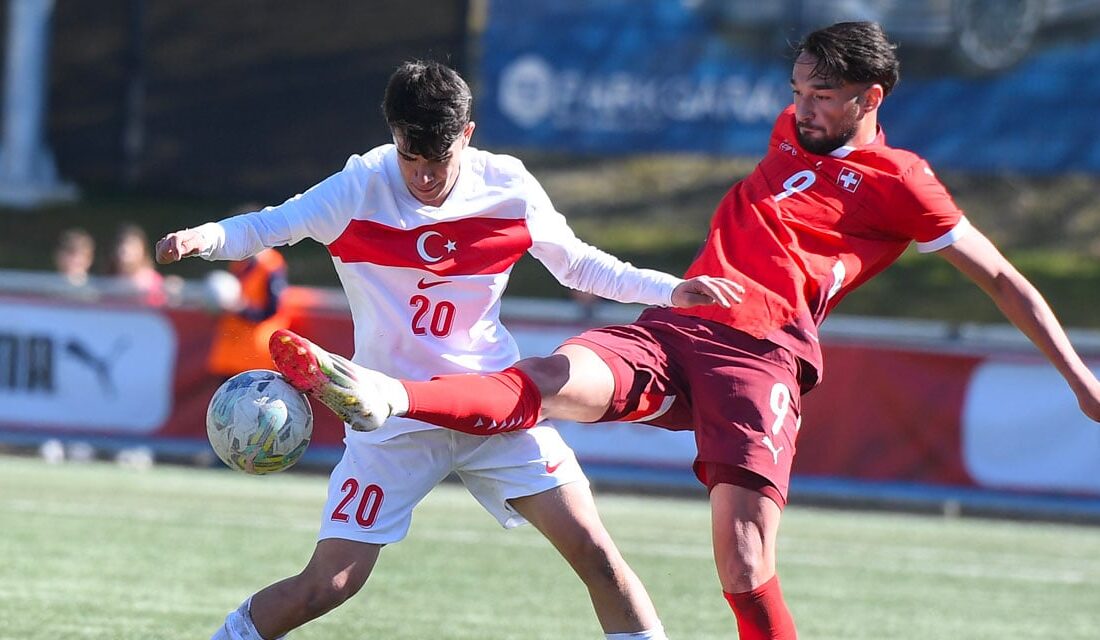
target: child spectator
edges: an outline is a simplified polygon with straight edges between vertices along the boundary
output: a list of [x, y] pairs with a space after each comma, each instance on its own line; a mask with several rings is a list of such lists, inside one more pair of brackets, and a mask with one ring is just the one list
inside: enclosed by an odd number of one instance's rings
[[158, 306], [164, 304], [166, 300], [163, 277], [156, 270], [151, 256], [148, 250], [148, 241], [145, 232], [135, 224], [122, 224], [117, 232], [108, 270], [108, 274], [118, 278], [126, 291], [136, 299], [150, 305]]
[[61, 232], [54, 254], [54, 260], [57, 272], [71, 285], [75, 287], [84, 287], [88, 282], [89, 272], [94, 260], [95, 243], [91, 235], [85, 230], [78, 228], [72, 228]]

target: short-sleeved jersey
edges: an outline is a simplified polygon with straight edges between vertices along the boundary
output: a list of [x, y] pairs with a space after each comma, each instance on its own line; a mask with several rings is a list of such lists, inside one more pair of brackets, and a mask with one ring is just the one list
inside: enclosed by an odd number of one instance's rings
[[766, 339], [789, 349], [812, 368], [805, 383], [812, 384], [819, 378], [822, 364], [817, 330], [828, 312], [848, 293], [895, 261], [913, 240], [921, 252], [936, 251], [952, 244], [968, 229], [968, 222], [924, 159], [910, 152], [887, 146], [882, 131], [872, 143], [858, 147], [840, 147], [827, 156], [809, 153], [798, 144], [793, 105], [780, 114], [771, 134], [767, 153], [751, 174], [733, 186], [717, 207], [704, 247], [687, 272], [687, 277], [705, 275], [729, 277], [747, 287], [744, 302], [726, 310], [713, 305], [675, 311], [720, 322], [756, 337]]
[[[237, 260], [268, 247], [289, 244], [308, 238], [326, 245], [349, 302], [355, 330], [355, 362], [396, 377], [421, 380], [437, 374], [500, 370], [519, 359], [518, 346], [499, 320], [500, 301], [512, 266], [528, 251], [564, 285], [617, 301], [667, 305], [680, 279], [661, 272], [638, 269], [579, 240], [533, 176], [515, 158], [466, 147], [457, 181], [447, 199], [438, 207], [423, 205], [410, 194], [400, 172], [395, 146], [386, 144], [365, 154], [350, 157], [343, 170], [283, 204], [199, 227], [211, 242], [204, 258]], [[393, 418], [375, 434], [384, 439], [397, 430], [406, 431], [432, 427], [402, 418]]]

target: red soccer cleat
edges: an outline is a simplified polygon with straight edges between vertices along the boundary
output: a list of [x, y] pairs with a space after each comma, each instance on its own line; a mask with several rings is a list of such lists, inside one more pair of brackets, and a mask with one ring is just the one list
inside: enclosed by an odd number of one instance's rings
[[380, 373], [357, 365], [337, 355], [330, 353], [304, 338], [288, 330], [278, 329], [269, 339], [269, 350], [275, 365], [291, 385], [300, 391], [314, 397], [334, 412], [355, 431], [372, 431], [380, 427], [392, 412], [390, 403], [386, 401], [379, 388], [383, 378], [387, 381], [397, 383]]

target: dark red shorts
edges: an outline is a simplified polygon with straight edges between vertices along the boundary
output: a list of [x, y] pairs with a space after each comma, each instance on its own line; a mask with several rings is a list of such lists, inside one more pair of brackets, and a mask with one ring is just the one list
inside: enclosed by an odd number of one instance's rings
[[792, 353], [770, 342], [758, 339], [719, 323], [680, 314], [666, 309], [649, 309], [634, 323], [589, 330], [567, 341], [594, 351], [610, 366], [615, 378], [615, 391], [611, 407], [601, 422], [641, 422], [672, 430], [694, 430], [698, 454], [693, 467], [696, 475], [708, 489], [723, 482], [758, 490], [781, 506], [785, 506], [801, 411], [798, 361]]

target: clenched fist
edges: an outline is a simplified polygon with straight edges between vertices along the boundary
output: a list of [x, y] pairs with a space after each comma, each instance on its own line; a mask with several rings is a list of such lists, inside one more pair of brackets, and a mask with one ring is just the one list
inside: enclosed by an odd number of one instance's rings
[[203, 235], [195, 229], [185, 229], [168, 234], [156, 243], [155, 252], [156, 261], [161, 264], [168, 264], [202, 252], [206, 249], [206, 241]]

